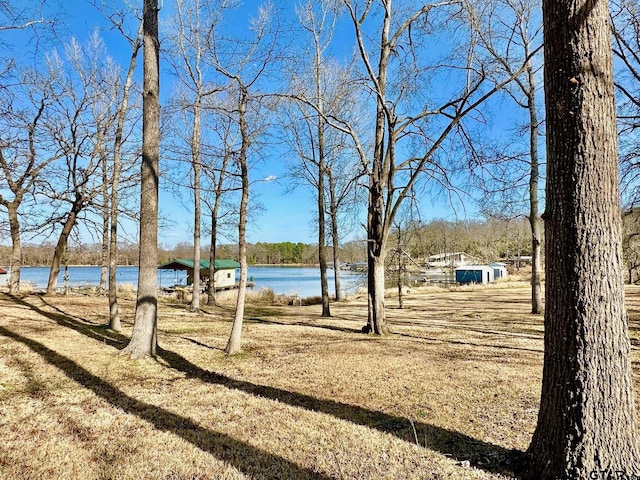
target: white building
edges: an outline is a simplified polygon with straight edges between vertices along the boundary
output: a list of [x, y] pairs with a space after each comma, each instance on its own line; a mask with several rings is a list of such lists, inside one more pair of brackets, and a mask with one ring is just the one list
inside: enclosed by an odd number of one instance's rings
[[508, 272], [505, 263], [497, 262], [493, 262], [488, 266], [494, 269], [494, 277], [496, 280], [501, 278], [505, 278], [508, 276]]
[[494, 281], [494, 270], [492, 267], [485, 265], [467, 265], [465, 266], [461, 266], [455, 269], [456, 282], [460, 284], [469, 284], [473, 283], [480, 284], [486, 284]]
[[453, 252], [451, 253], [442, 253], [429, 256], [426, 263], [427, 268], [460, 267], [458, 266], [469, 265], [474, 263], [474, 258], [463, 252]]

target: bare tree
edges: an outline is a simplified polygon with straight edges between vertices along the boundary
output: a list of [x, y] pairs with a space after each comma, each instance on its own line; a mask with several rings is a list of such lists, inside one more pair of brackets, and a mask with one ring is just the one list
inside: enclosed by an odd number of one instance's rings
[[224, 99], [206, 107], [217, 113], [214, 118], [215, 126], [213, 138], [217, 139], [214, 145], [208, 145], [207, 150], [214, 152], [214, 156], [217, 160], [213, 165], [205, 169], [205, 174], [209, 187], [205, 192], [204, 200], [210, 212], [211, 222], [209, 258], [209, 285], [207, 299], [208, 305], [216, 305], [216, 288], [215, 281], [217, 252], [216, 248], [221, 228], [226, 217], [230, 216], [228, 211], [234, 209], [223, 209], [223, 196], [228, 193], [228, 189], [233, 189], [233, 185], [228, 185], [230, 180], [228, 172], [234, 156], [235, 146], [237, 142], [237, 134], [234, 128], [234, 119], [224, 113], [230, 110]]
[[[310, 44], [300, 65], [295, 67], [294, 80], [294, 88], [301, 91], [300, 96], [306, 100], [298, 104], [289, 114], [289, 118], [283, 122], [291, 132], [291, 142], [301, 163], [299, 167], [294, 169], [295, 175], [302, 178], [312, 186], [315, 192], [317, 207], [318, 245], [318, 259], [320, 271], [322, 307], [322, 317], [331, 317], [327, 272], [328, 264], [327, 258], [326, 183], [329, 166], [330, 146], [328, 142], [328, 127], [326, 119], [328, 98], [327, 85], [332, 75], [327, 71], [330, 67], [324, 55], [332, 40], [338, 13], [337, 4], [323, 1], [316, 4], [308, 2], [300, 6], [297, 13], [300, 24], [310, 39]], [[311, 71], [310, 75], [299, 75], [297, 71]], [[305, 106], [306, 101], [313, 104], [312, 108]]]
[[[312, 76], [295, 73], [289, 91], [284, 97], [296, 101], [281, 108], [283, 119], [282, 135], [292, 152], [296, 160], [289, 165], [290, 188], [310, 186], [316, 197], [319, 211], [324, 212], [318, 216], [318, 236], [321, 270], [326, 269], [329, 259], [327, 244], [331, 242], [334, 270], [334, 287], [336, 300], [341, 300], [340, 275], [340, 243], [343, 215], [359, 203], [357, 184], [362, 169], [348, 137], [344, 132], [331, 128], [330, 118], [345, 118], [346, 111], [355, 112], [359, 110], [356, 95], [347, 88], [352, 84], [349, 77], [349, 69], [343, 69], [328, 59], [323, 59], [319, 68], [307, 67], [297, 67], [296, 72], [316, 71]], [[323, 311], [328, 314], [328, 288], [323, 288]], [[325, 283], [326, 275], [321, 275], [321, 285]], [[322, 84], [322, 90], [316, 87]], [[315, 85], [316, 89], [308, 87]]]
[[[2, 58], [3, 64], [0, 68], [0, 76], [3, 81], [0, 90], [4, 104], [2, 111], [2, 123], [0, 134], [0, 166], [5, 177], [0, 184], [6, 187], [5, 193], [0, 195], [0, 205], [7, 210], [12, 247], [10, 265], [11, 269], [9, 285], [10, 293], [18, 294], [20, 287], [21, 251], [21, 224], [26, 216], [23, 207], [27, 196], [33, 195], [38, 183], [38, 178], [47, 166], [59, 158], [61, 154], [43, 133], [49, 115], [48, 110], [54, 96], [51, 79], [36, 72], [29, 72], [20, 66], [21, 61], [26, 52], [21, 48], [19, 55], [15, 49], [7, 58]], [[46, 36], [55, 29], [57, 20], [55, 16], [48, 17], [43, 12], [47, 0], [36, 2], [28, 6], [18, 6], [13, 2], [2, 0], [0, 6], [0, 48], [11, 48], [11, 32], [18, 30], [31, 30], [31, 46], [36, 49], [41, 35]], [[17, 106], [22, 102], [15, 102], [16, 96], [20, 96], [26, 100], [23, 107]]]
[[[117, 296], [118, 239], [120, 208], [122, 195], [129, 183], [126, 174], [128, 163], [123, 163], [123, 149], [127, 135], [125, 129], [130, 111], [130, 100], [132, 87], [134, 86], [133, 77], [137, 65], [138, 53], [142, 45], [143, 29], [143, 22], [138, 13], [93, 0], [93, 5], [108, 21], [111, 28], [117, 30], [131, 47], [131, 54], [124, 82], [117, 86], [119, 103], [116, 108], [115, 130], [113, 136], [113, 147], [110, 175], [108, 166], [103, 167], [103, 232], [102, 237], [103, 259], [101, 275], [101, 286], [106, 276], [108, 284], [109, 310], [109, 327], [118, 332], [121, 327]], [[131, 13], [139, 20], [136, 35], [130, 35], [125, 26]]]
[[14, 87], [12, 92], [2, 92], [6, 95], [19, 95], [25, 99], [21, 108], [17, 108], [15, 102], [8, 100], [6, 110], [1, 117], [0, 143], [0, 166], [3, 172], [2, 183], [4, 193], [0, 193], [0, 206], [5, 207], [8, 217], [10, 234], [12, 242], [9, 289], [11, 294], [18, 294], [20, 290], [20, 275], [22, 260], [21, 220], [25, 219], [21, 211], [27, 197], [35, 196], [39, 183], [40, 177], [50, 164], [62, 157], [63, 153], [48, 134], [47, 125], [52, 121], [57, 123], [56, 119], [51, 117], [49, 109], [55, 97], [52, 79], [32, 71], [24, 71], [22, 81]]
[[537, 426], [528, 450], [528, 477], [542, 480], [564, 478], [585, 480], [593, 477], [636, 476], [640, 471], [637, 428], [630, 357], [630, 343], [622, 277], [621, 223], [618, 183], [616, 130], [609, 1], [543, 1], [545, 60], [545, 98], [547, 118], [547, 180], [545, 222], [546, 277], [545, 346], [541, 400]]
[[59, 214], [54, 213], [48, 222], [52, 230], [57, 229], [57, 224], [62, 224], [54, 252], [47, 287], [47, 294], [55, 294], [61, 264], [71, 235], [84, 212], [93, 205], [98, 206], [98, 199], [102, 191], [102, 179], [99, 174], [107, 155], [106, 140], [112, 133], [115, 121], [114, 104], [117, 94], [119, 69], [105, 53], [104, 43], [95, 32], [83, 48], [74, 38], [66, 47], [66, 63], [59, 59], [55, 53], [50, 56], [48, 68], [60, 93], [51, 108], [55, 109], [60, 121], [49, 125], [51, 136], [64, 154], [65, 165], [47, 178], [42, 192], [58, 205]]
[[192, 172], [192, 185], [194, 204], [194, 228], [193, 239], [194, 247], [193, 294], [190, 310], [196, 311], [200, 310], [200, 250], [202, 217], [201, 206], [202, 194], [201, 190], [203, 163], [202, 140], [203, 120], [203, 102], [207, 97], [217, 93], [220, 89], [206, 79], [207, 74], [206, 53], [212, 46], [216, 23], [219, 19], [220, 11], [197, 1], [189, 1], [179, 0], [176, 6], [175, 31], [172, 37], [178, 59], [174, 64], [174, 68], [190, 99], [182, 99], [190, 111], [192, 121], [191, 136], [189, 140]]
[[247, 217], [247, 207], [249, 199], [249, 183], [247, 157], [249, 146], [249, 133], [246, 119], [249, 96], [247, 88], [239, 81], [238, 115], [241, 143], [238, 159], [240, 169], [241, 191], [241, 197], [239, 209], [238, 236], [238, 245], [240, 265], [240, 280], [238, 291], [235, 314], [229, 339], [225, 350], [228, 355], [240, 352], [241, 347], [241, 337], [244, 314], [247, 279], [246, 233]]
[[117, 332], [121, 329], [121, 324], [117, 299], [117, 286], [116, 282], [118, 261], [118, 225], [120, 198], [119, 190], [122, 167], [121, 155], [123, 143], [124, 126], [129, 106], [129, 99], [139, 50], [142, 44], [143, 36], [143, 22], [141, 22], [135, 39], [131, 39], [131, 55], [117, 115], [117, 121], [114, 138], [113, 151], [113, 170], [111, 183], [110, 206], [109, 222], [110, 226], [109, 241], [109, 274], [108, 281], [109, 303], [109, 327]]
[[[489, 84], [484, 65], [479, 64], [475, 51], [477, 40], [470, 31], [462, 41], [463, 28], [458, 27], [460, 47], [464, 53], [456, 59], [441, 62], [434, 60], [424, 48], [429, 31], [436, 31], [449, 21], [457, 21], [460, 10], [458, 1], [446, 1], [418, 6], [408, 2], [393, 8], [392, 0], [374, 1], [343, 0], [353, 28], [367, 89], [371, 92], [371, 100], [375, 105], [375, 114], [372, 127], [374, 133], [372, 153], [367, 152], [363, 143], [357, 137], [357, 133], [345, 123], [342, 128], [352, 134], [368, 179], [368, 208], [367, 217], [369, 330], [377, 334], [389, 333], [384, 314], [384, 295], [386, 248], [394, 218], [406, 197], [416, 184], [429, 179], [447, 185], [449, 180], [443, 165], [438, 161], [441, 150], [455, 136], [464, 119], [513, 78], [525, 70], [523, 66], [501, 82]], [[434, 78], [438, 78], [438, 72], [446, 72], [448, 84], [444, 98], [437, 98], [434, 91], [428, 91]], [[373, 41], [367, 33], [372, 30], [379, 32], [378, 40]]]
[[[268, 69], [274, 66], [276, 59], [276, 48], [279, 35], [278, 15], [273, 5], [268, 3], [258, 7], [256, 16], [250, 21], [250, 37], [246, 38], [222, 36], [216, 37], [210, 53], [211, 63], [222, 77], [228, 81], [229, 90], [236, 98], [234, 108], [230, 113], [236, 122], [240, 144], [234, 156], [239, 178], [241, 195], [238, 213], [238, 245], [240, 269], [240, 277], [234, 318], [231, 333], [225, 351], [229, 354], [239, 353], [241, 346], [241, 335], [244, 316], [247, 278], [246, 233], [250, 181], [249, 176], [250, 154], [255, 145], [261, 122], [260, 118], [263, 95], [257, 92], [260, 80], [267, 75]], [[231, 7], [223, 1], [219, 8]]]
[[141, 178], [140, 230], [139, 253], [139, 275], [135, 317], [131, 340], [122, 352], [133, 358], [140, 358], [157, 355], [157, 282], [158, 250], [158, 197], [159, 175], [160, 118], [159, 97], [159, 67], [158, 4], [157, 0], [144, 0], [143, 19], [143, 69], [144, 73], [143, 88], [143, 134]]
[[[41, 0], [37, 2], [31, 2], [27, 5], [21, 5], [14, 1], [4, 0], [0, 0], [0, 34], [18, 31], [30, 30], [30, 49], [38, 49], [41, 40], [49, 38], [50, 34], [55, 32], [56, 25], [58, 21], [57, 15], [43, 13], [49, 0]], [[12, 70], [21, 62], [22, 58], [18, 58], [15, 54], [7, 58], [2, 60], [5, 64], [0, 67], [0, 76], [10, 75]], [[0, 48], [5, 47], [11, 47], [11, 39], [10, 35], [0, 35]], [[27, 52], [22, 48], [14, 50], [19, 52], [23, 57]]]
[[[504, 191], [499, 194], [514, 199], [513, 188], [522, 186], [519, 180], [523, 175], [528, 177], [527, 183], [529, 212], [527, 216], [531, 230], [532, 275], [531, 280], [531, 307], [534, 314], [542, 313], [543, 309], [541, 280], [542, 268], [541, 256], [542, 250], [542, 229], [539, 210], [540, 161], [538, 151], [540, 123], [537, 101], [537, 89], [536, 74], [539, 68], [534, 63], [536, 52], [540, 51], [542, 27], [536, 20], [535, 14], [539, 3], [535, 0], [496, 0], [485, 4], [469, 3], [469, 10], [472, 24], [484, 48], [501, 73], [511, 75], [525, 64], [525, 71], [505, 87], [505, 91], [515, 104], [527, 112], [526, 128], [529, 132], [527, 150], [528, 161], [524, 161], [528, 170], [526, 175], [520, 172], [518, 159], [519, 155], [507, 155], [503, 153], [491, 152], [492, 159], [487, 162], [483, 158], [478, 161], [480, 168], [484, 171], [490, 170], [491, 166], [486, 163], [511, 162], [510, 166], [499, 165], [497, 171], [492, 174], [497, 176], [498, 188]], [[502, 144], [499, 151], [504, 152], [511, 149]]]
[[0, 31], [21, 30], [34, 27], [40, 25], [49, 24], [53, 24], [53, 20], [46, 18], [42, 13], [42, 7], [46, 4], [46, 0], [35, 4], [32, 12], [16, 8], [16, 5], [7, 0], [2, 0], [0, 3]]

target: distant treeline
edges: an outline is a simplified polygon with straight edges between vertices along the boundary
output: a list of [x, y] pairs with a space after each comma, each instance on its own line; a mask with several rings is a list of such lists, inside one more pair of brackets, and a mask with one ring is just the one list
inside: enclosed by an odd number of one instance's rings
[[[465, 252], [480, 261], [487, 262], [510, 257], [517, 254], [530, 255], [530, 235], [526, 218], [508, 220], [485, 219], [454, 222], [442, 220], [434, 220], [427, 224], [408, 225], [401, 233], [400, 238], [403, 251], [408, 252], [415, 263], [422, 264], [429, 255], [446, 252]], [[260, 264], [271, 265], [318, 264], [318, 244], [286, 242], [271, 243], [259, 242], [247, 245], [247, 259], [250, 265]], [[69, 248], [64, 261], [70, 265], [102, 265], [102, 244], [75, 244]], [[47, 243], [40, 245], [23, 245], [23, 265], [40, 266], [49, 266], [53, 256], [54, 243]], [[345, 263], [361, 262], [366, 260], [366, 240], [348, 241], [340, 247], [340, 262]], [[171, 247], [159, 246], [159, 262], [163, 263], [176, 258], [193, 258], [193, 246], [186, 241]], [[119, 246], [119, 264], [124, 265], [138, 265], [138, 246], [132, 243], [124, 243]], [[238, 246], [233, 243], [217, 247], [217, 258], [238, 260]], [[9, 264], [10, 246], [0, 245], [0, 265], [5, 266]], [[393, 252], [397, 249], [398, 237], [394, 232], [387, 247], [389, 262], [394, 258]], [[209, 258], [209, 245], [204, 245], [201, 251], [201, 259]], [[626, 245], [625, 254], [632, 250]], [[329, 261], [331, 261], [331, 247], [329, 246]]]
[[[288, 242], [247, 244], [247, 257], [249, 264], [286, 265], [291, 264], [318, 264], [318, 245]], [[83, 244], [70, 247], [64, 259], [64, 263], [71, 265], [102, 265], [102, 244]], [[54, 247], [53, 242], [40, 245], [27, 244], [22, 247], [22, 265], [48, 267], [51, 263]], [[193, 258], [193, 246], [184, 242], [172, 247], [159, 247], [159, 262], [164, 263], [176, 258]], [[366, 257], [365, 246], [364, 242], [349, 242], [340, 249], [343, 262], [363, 261]], [[119, 265], [138, 265], [138, 248], [136, 244], [127, 243], [119, 246]], [[216, 253], [218, 258], [238, 260], [238, 245], [223, 245], [218, 247]], [[9, 264], [10, 256], [10, 246], [0, 244], [0, 265], [5, 266]], [[201, 252], [201, 258], [209, 259], [209, 246], [205, 245]]]

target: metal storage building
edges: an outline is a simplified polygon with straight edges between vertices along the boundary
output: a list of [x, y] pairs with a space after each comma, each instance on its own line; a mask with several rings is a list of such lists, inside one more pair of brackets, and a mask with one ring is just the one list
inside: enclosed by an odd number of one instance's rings
[[494, 272], [494, 279], [496, 280], [500, 278], [504, 278], [508, 276], [508, 272], [505, 263], [498, 262], [494, 262], [489, 265], [489, 267], [493, 268]]
[[489, 266], [483, 265], [467, 265], [456, 268], [455, 272], [456, 276], [456, 282], [460, 284], [468, 284], [473, 283], [482, 284], [486, 284], [494, 281], [494, 269]]

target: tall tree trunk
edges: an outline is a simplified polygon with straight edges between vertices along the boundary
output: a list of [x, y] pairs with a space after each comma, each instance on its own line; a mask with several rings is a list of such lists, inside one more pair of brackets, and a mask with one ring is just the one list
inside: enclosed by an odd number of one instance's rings
[[67, 248], [68, 243], [68, 239], [76, 223], [78, 213], [82, 210], [82, 200], [76, 200], [73, 205], [64, 224], [57, 243], [54, 249], [54, 254], [50, 270], [46, 292], [46, 295], [55, 295], [57, 286], [57, 282], [60, 271], [61, 263]]
[[12, 295], [17, 295], [20, 291], [20, 273], [22, 262], [22, 252], [21, 245], [20, 226], [18, 212], [18, 206], [14, 201], [6, 205], [8, 213], [10, 228], [10, 233], [12, 241], [12, 246], [10, 264], [10, 272], [9, 293]]
[[[99, 286], [101, 292], [106, 292], [107, 288], [108, 275], [109, 255], [109, 209], [107, 204], [104, 208], [108, 212], [103, 215], [101, 250], [101, 262]], [[104, 197], [108, 199], [108, 193], [105, 193]]]
[[335, 298], [336, 302], [342, 300], [341, 281], [340, 256], [339, 250], [340, 244], [338, 226], [338, 208], [336, 198], [334, 178], [330, 170], [328, 172], [330, 200], [331, 231], [332, 243], [333, 247], [332, 251], [333, 255], [334, 275]]
[[529, 93], [528, 103], [528, 107], [530, 119], [530, 165], [529, 196], [530, 204], [529, 221], [531, 229], [532, 241], [532, 257], [531, 298], [532, 314], [539, 314], [543, 312], [543, 306], [541, 280], [542, 265], [541, 264], [541, 239], [542, 233], [541, 224], [539, 216], [539, 203], [538, 198], [539, 176], [538, 138], [539, 136], [538, 119], [535, 95], [535, 77], [533, 69], [529, 62], [527, 69]]
[[201, 172], [200, 144], [201, 128], [201, 116], [200, 93], [193, 106], [193, 129], [191, 142], [192, 156], [192, 167], [194, 175], [194, 186], [193, 190], [194, 196], [194, 262], [192, 300], [190, 308], [191, 312], [198, 312], [200, 309], [200, 262], [201, 256], [200, 251], [201, 229], [201, 201], [200, 194]]
[[144, 70], [143, 99], [143, 140], [142, 151], [139, 260], [139, 275], [135, 317], [131, 340], [122, 352], [134, 358], [139, 358], [156, 355], [157, 345], [157, 308], [158, 208], [159, 158], [159, 143], [160, 139], [159, 118], [159, 52], [158, 29], [158, 0], [144, 0], [144, 31], [143, 48]]
[[248, 270], [246, 248], [246, 236], [247, 208], [249, 197], [249, 185], [247, 159], [247, 153], [249, 146], [248, 128], [246, 121], [246, 112], [248, 100], [248, 93], [244, 87], [240, 85], [241, 95], [239, 106], [239, 119], [241, 139], [241, 148], [239, 159], [241, 174], [242, 192], [239, 213], [238, 236], [239, 250], [240, 276], [236, 306], [232, 329], [225, 351], [226, 353], [230, 355], [240, 352], [241, 348], [241, 338], [244, 313]]
[[[372, 333], [383, 335], [389, 332], [385, 319], [384, 303], [385, 289], [385, 272], [384, 268], [386, 253], [387, 229], [385, 225], [385, 211], [384, 192], [388, 187], [389, 175], [387, 170], [390, 166], [386, 163], [385, 152], [385, 136], [387, 125], [387, 118], [385, 112], [386, 91], [389, 59], [391, 54], [391, 43], [389, 39], [391, 22], [392, 2], [388, 0], [384, 5], [385, 13], [380, 36], [380, 53], [377, 77], [377, 100], [373, 160], [369, 176], [368, 215], [367, 222], [368, 240], [368, 266], [369, 328]], [[388, 217], [386, 221], [393, 221]]]
[[[319, 117], [318, 122], [318, 186], [317, 197], [318, 219], [318, 253], [321, 284], [322, 312], [321, 317], [330, 317], [330, 303], [328, 287], [327, 266], [326, 231], [325, 202], [325, 190], [324, 186], [325, 172], [325, 148], [324, 141], [325, 131], [323, 119]], [[319, 107], [321, 112], [322, 106], [321, 101], [319, 100]]]
[[600, 478], [622, 478], [618, 472], [636, 477], [640, 470], [630, 358], [630, 343], [622, 277], [621, 225], [618, 185], [616, 120], [612, 71], [608, 2], [601, 0], [545, 0], [543, 4], [547, 125], [547, 153], [546, 268], [545, 347], [541, 402], [537, 425], [529, 450], [529, 477], [543, 480], [561, 478], [581, 479]]
[[111, 184], [110, 212], [109, 267], [109, 276], [108, 280], [109, 290], [109, 326], [112, 330], [121, 331], [121, 323], [117, 299], [117, 282], [118, 248], [117, 241], [118, 235], [119, 184], [121, 169], [121, 151], [124, 125], [128, 108], [128, 102], [139, 50], [142, 42], [144, 21], [141, 21], [136, 38], [133, 44], [128, 71], [124, 87], [122, 100], [118, 114], [118, 119], [115, 134], [113, 160], [113, 176]]
[[[101, 149], [102, 186], [101, 184], [102, 194], [102, 206], [101, 211], [102, 215], [101, 256], [101, 265], [99, 285], [101, 291], [104, 292], [107, 288], [109, 253], [109, 225], [110, 221], [109, 194], [109, 181], [107, 161], [107, 157], [102, 148]], [[102, 136], [100, 140], [102, 143]]]
[[324, 95], [322, 72], [322, 49], [317, 35], [314, 35], [315, 42], [314, 69], [315, 84], [318, 114], [317, 119], [317, 137], [318, 147], [317, 170], [318, 174], [317, 189], [318, 233], [318, 252], [321, 286], [322, 312], [321, 317], [330, 317], [330, 301], [328, 288], [327, 267], [326, 231], [325, 184], [326, 147], [325, 145], [326, 127], [324, 115], [324, 103], [323, 99]]

